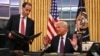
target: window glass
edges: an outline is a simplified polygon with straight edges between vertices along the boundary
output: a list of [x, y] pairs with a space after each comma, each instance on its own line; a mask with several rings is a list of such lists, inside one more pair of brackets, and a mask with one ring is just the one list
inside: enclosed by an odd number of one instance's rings
[[79, 0], [71, 0], [71, 4], [69, 5], [74, 6], [78, 6]]
[[9, 0], [0, 0], [0, 4], [9, 4]]
[[63, 19], [70, 18], [70, 7], [63, 7], [62, 10], [62, 17]]
[[0, 17], [9, 17], [9, 6], [6, 6], [0, 5]]
[[19, 14], [19, 6], [12, 6], [11, 5], [10, 10], [11, 15], [15, 14]]
[[60, 19], [75, 19], [76, 17], [78, 6], [78, 4], [79, 0], [57, 0], [58, 10]]
[[62, 6], [70, 6], [70, 0], [62, 0]]
[[19, 5], [19, 0], [10, 0], [11, 5]]
[[57, 0], [58, 9], [60, 20], [64, 20], [64, 21], [68, 22], [69, 26], [69, 29], [70, 33], [74, 33], [75, 29], [75, 21], [78, 8], [78, 6], [79, 0]]
[[76, 15], [77, 13], [78, 7], [71, 7], [71, 19], [76, 19]]
[[0, 19], [4, 18], [5, 19], [9, 19], [10, 15], [14, 14], [18, 14], [19, 12], [19, 1], [21, 0], [0, 0]]

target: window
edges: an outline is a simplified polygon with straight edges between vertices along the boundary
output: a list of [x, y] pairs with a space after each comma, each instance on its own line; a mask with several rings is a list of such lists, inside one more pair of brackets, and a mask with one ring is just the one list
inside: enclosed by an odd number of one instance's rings
[[19, 12], [19, 0], [11, 0], [10, 11], [11, 15], [14, 14], [18, 14]]
[[10, 15], [14, 14], [18, 14], [20, 11], [19, 12], [20, 7], [20, 3], [24, 1], [22, 0], [0, 0], [0, 29], [4, 29], [7, 23], [10, 16]]
[[18, 14], [19, 12], [19, 4], [20, 6], [19, 1], [21, 0], [0, 0], [0, 19], [7, 19], [11, 16], [10, 15], [14, 14]]
[[73, 33], [75, 29], [75, 21], [78, 8], [78, 6], [79, 0], [57, 0], [58, 11], [60, 20], [64, 20], [64, 21], [68, 22], [71, 34], [72, 33]]

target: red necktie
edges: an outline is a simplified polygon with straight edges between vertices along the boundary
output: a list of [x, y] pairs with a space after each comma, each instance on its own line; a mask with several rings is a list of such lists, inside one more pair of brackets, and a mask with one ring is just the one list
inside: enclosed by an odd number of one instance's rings
[[24, 21], [24, 17], [22, 17], [21, 24], [21, 34], [25, 35], [25, 30], [24, 25], [25, 27]]
[[60, 53], [64, 53], [64, 47], [63, 38], [61, 38], [60, 47]]

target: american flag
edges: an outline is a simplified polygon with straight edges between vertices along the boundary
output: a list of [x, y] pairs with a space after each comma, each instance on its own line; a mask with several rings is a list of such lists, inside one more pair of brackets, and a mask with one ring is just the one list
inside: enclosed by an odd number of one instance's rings
[[49, 16], [48, 20], [47, 31], [47, 36], [49, 39], [50, 40], [51, 40], [53, 36], [57, 35], [57, 33], [54, 23], [58, 21], [59, 17], [57, 9], [57, 1], [55, 0], [51, 0], [51, 7]]

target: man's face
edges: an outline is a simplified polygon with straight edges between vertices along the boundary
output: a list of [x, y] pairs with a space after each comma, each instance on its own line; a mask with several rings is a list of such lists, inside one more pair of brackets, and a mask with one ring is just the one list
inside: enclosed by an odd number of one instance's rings
[[26, 5], [26, 6], [22, 8], [22, 12], [23, 16], [28, 16], [31, 10], [31, 6], [30, 5]]
[[66, 27], [62, 24], [57, 24], [56, 26], [57, 34], [60, 35], [64, 35], [66, 31]]

